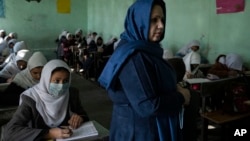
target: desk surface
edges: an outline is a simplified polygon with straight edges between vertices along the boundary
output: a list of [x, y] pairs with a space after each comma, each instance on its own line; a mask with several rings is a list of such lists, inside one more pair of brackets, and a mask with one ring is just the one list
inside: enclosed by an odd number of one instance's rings
[[193, 78], [191, 79], [185, 79], [187, 80], [184, 80], [190, 84], [194, 84], [207, 82], [211, 82], [212, 81], [206, 78]]
[[190, 84], [204, 83], [211, 82], [221, 82], [231, 80], [241, 78], [239, 77], [227, 77], [229, 78], [224, 78], [215, 80], [211, 80], [207, 78], [198, 78], [186, 79], [185, 81]]
[[230, 114], [226, 113], [221, 110], [216, 111], [210, 112], [209, 112], [201, 114], [202, 117], [205, 118], [210, 119], [208, 120], [215, 122], [213, 123], [222, 124], [238, 120], [246, 117], [250, 117], [250, 112], [244, 113], [238, 113]]

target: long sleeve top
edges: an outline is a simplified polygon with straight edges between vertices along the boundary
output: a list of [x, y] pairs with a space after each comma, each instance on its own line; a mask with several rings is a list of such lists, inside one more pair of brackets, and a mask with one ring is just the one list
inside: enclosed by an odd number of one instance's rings
[[[5, 141], [22, 141], [27, 140], [38, 141], [43, 140], [43, 138], [49, 131], [50, 127], [47, 126], [44, 121], [42, 117], [37, 110], [35, 101], [31, 98], [27, 96], [23, 95], [22, 99], [22, 103], [18, 108], [16, 112], [6, 126], [3, 133]], [[74, 88], [70, 88], [70, 94], [68, 111], [64, 120], [61, 124], [61, 126], [65, 126], [68, 125], [68, 121], [70, 118], [70, 111], [79, 115], [83, 118], [84, 121], [88, 121], [89, 119], [87, 114], [81, 105], [81, 103], [78, 94], [78, 90]]]

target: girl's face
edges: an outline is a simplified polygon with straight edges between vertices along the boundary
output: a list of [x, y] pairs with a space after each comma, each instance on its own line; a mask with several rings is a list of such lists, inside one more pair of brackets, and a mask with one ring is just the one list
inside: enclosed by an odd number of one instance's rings
[[162, 36], [163, 36], [164, 30], [164, 17], [165, 19], [164, 14], [162, 8], [158, 5], [154, 5], [151, 12], [150, 23], [149, 37], [149, 41], [153, 42], [157, 42], [160, 41]]
[[31, 76], [36, 80], [40, 80], [41, 74], [43, 67], [36, 67], [30, 70], [30, 72]]
[[52, 83], [61, 84], [68, 83], [69, 81], [69, 75], [70, 77], [69, 72], [62, 70], [60, 71], [55, 71], [51, 76], [50, 82]]
[[20, 70], [24, 70], [27, 66], [27, 62], [22, 60], [18, 60], [17, 63], [17, 65]]
[[97, 44], [98, 45], [102, 45], [103, 44], [103, 40], [100, 38], [98, 38], [97, 41], [96, 45]]
[[192, 46], [191, 49], [195, 52], [199, 50], [199, 46]]
[[10, 47], [12, 49], [14, 46], [13, 42], [12, 44], [11, 42], [9, 45], [9, 49]]

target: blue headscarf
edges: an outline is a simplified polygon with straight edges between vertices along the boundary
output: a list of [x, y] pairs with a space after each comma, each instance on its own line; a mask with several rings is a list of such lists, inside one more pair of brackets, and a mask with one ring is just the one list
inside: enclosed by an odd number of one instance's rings
[[[121, 40], [117, 48], [114, 52], [109, 60], [106, 65], [98, 80], [102, 86], [106, 89], [113, 87], [117, 79], [117, 75], [120, 69], [129, 56], [138, 51], [141, 51], [151, 55], [156, 56], [160, 58], [162, 58], [163, 51], [159, 43], [164, 37], [164, 32], [161, 39], [159, 42], [150, 42], [149, 39], [150, 20], [151, 16], [151, 11], [154, 4], [156, 3], [162, 7], [163, 9], [164, 16], [166, 17], [166, 13], [165, 4], [162, 0], [138, 0], [128, 9], [127, 14], [125, 21], [124, 28], [125, 26], [125, 31], [120, 35]], [[164, 20], [164, 24], [165, 26], [165, 22]]]
[[[149, 39], [150, 20], [151, 18], [151, 11], [154, 4], [157, 4], [161, 6], [165, 17], [163, 23], [165, 25], [166, 14], [166, 10], [164, 1], [162, 0], [138, 0], [132, 5], [131, 5], [127, 12], [127, 16], [126, 17], [124, 27], [125, 27], [125, 31], [122, 33], [120, 38], [124, 40], [131, 41], [135, 41], [139, 40], [148, 41]], [[160, 41], [159, 42], [164, 38], [164, 35], [165, 31], [164, 29], [163, 35]]]

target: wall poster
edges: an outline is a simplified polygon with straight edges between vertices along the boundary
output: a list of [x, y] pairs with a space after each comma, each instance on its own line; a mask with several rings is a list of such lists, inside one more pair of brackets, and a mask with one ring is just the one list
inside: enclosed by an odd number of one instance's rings
[[216, 10], [217, 14], [230, 13], [232, 13], [243, 12], [245, 7], [245, 0], [216, 0]]

